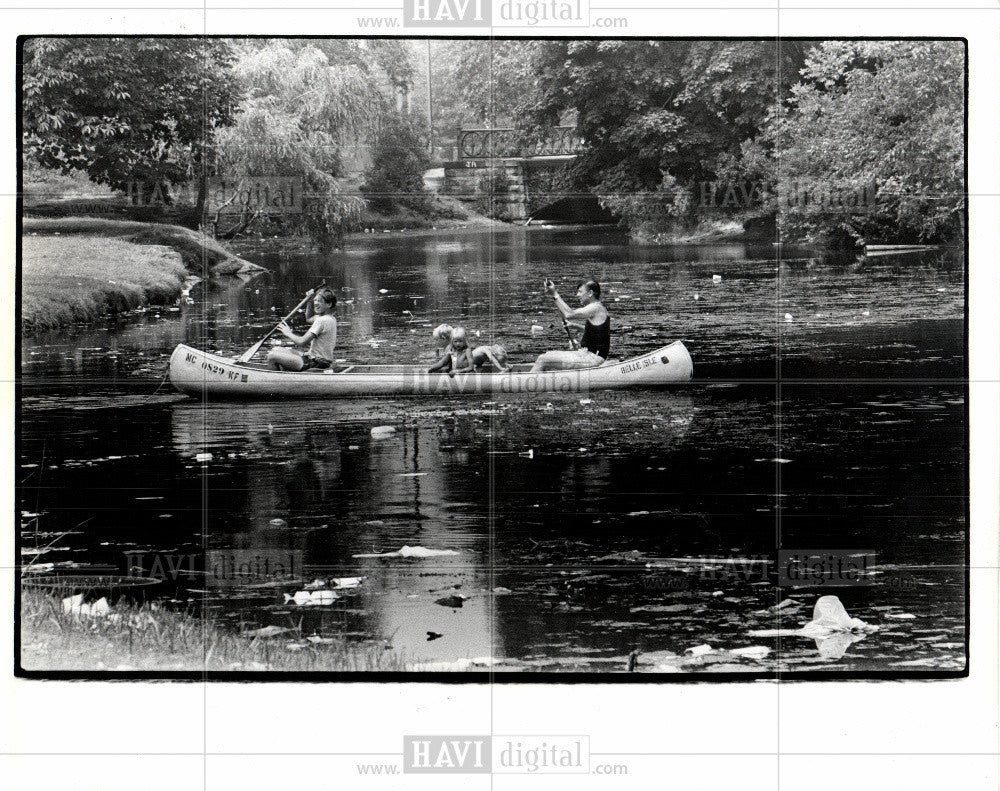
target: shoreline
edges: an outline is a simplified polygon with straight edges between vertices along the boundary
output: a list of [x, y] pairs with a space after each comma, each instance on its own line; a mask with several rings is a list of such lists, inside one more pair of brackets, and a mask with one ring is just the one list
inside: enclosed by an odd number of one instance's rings
[[35, 332], [89, 323], [142, 307], [175, 304], [192, 282], [208, 277], [252, 277], [266, 269], [237, 256], [217, 242], [181, 226], [77, 217], [46, 219], [26, 217], [22, 220], [21, 290], [22, 298], [20, 321], [22, 332]]
[[404, 671], [409, 669], [395, 650], [374, 644], [364, 645], [341, 639], [302, 634], [297, 629], [273, 627], [236, 633], [189, 612], [173, 611], [154, 604], [132, 604], [121, 601], [108, 607], [73, 611], [65, 595], [22, 588], [20, 607], [20, 667], [28, 672], [71, 671], [264, 671], [300, 672], [305, 671]]

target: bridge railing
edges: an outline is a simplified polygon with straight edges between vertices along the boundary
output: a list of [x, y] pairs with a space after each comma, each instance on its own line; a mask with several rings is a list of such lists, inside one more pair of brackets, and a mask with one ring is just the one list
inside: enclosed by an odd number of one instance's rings
[[568, 126], [553, 127], [543, 140], [532, 145], [525, 146], [513, 128], [488, 128], [463, 129], [458, 132], [457, 145], [459, 159], [517, 158], [539, 156], [574, 155], [583, 150], [583, 140], [576, 132], [576, 127]]

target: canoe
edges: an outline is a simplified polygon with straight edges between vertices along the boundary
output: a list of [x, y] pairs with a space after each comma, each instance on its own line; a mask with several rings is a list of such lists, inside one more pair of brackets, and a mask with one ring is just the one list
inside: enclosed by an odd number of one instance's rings
[[386, 395], [436, 395], [583, 392], [595, 390], [661, 386], [686, 382], [691, 379], [693, 367], [690, 355], [684, 345], [678, 341], [646, 354], [625, 360], [609, 361], [600, 366], [577, 370], [530, 373], [530, 364], [516, 365], [506, 372], [465, 373], [454, 376], [427, 373], [426, 366], [402, 365], [345, 365], [333, 370], [297, 372], [276, 371], [262, 364], [237, 362], [234, 358], [206, 352], [181, 344], [174, 350], [169, 363], [169, 379], [180, 392], [193, 396], [238, 399], [381, 396]]

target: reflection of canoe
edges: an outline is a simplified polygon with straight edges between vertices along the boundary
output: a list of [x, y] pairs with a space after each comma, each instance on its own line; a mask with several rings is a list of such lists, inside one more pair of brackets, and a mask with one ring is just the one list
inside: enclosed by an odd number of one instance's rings
[[242, 364], [222, 356], [200, 351], [182, 344], [172, 354], [169, 366], [169, 377], [177, 389], [189, 395], [232, 398], [305, 397], [337, 397], [387, 395], [441, 395], [487, 393], [583, 392], [593, 390], [650, 387], [690, 381], [693, 368], [690, 354], [679, 341], [647, 354], [621, 361], [610, 361], [599, 367], [578, 370], [530, 373], [528, 365], [518, 365], [504, 373], [428, 374], [425, 367], [408, 365], [350, 365], [336, 371], [279, 372], [259, 364]]

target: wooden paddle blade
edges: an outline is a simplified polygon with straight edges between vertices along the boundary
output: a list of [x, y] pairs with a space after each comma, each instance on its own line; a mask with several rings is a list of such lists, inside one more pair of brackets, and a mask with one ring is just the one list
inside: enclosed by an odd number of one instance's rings
[[260, 348], [266, 338], [262, 338], [239, 357], [236, 360], [236, 362], [243, 363], [249, 362], [254, 356]]

